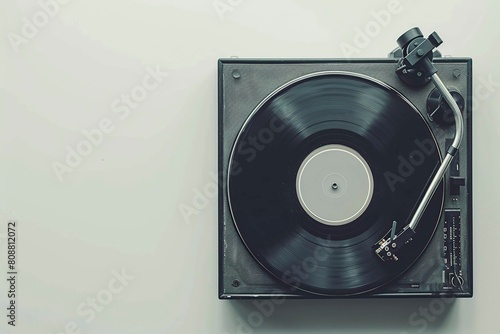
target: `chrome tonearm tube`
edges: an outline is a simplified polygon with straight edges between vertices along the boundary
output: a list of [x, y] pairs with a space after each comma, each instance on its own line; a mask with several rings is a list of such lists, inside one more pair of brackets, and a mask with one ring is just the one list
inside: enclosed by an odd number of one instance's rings
[[401, 79], [406, 83], [412, 85], [424, 85], [432, 81], [453, 112], [455, 127], [455, 136], [453, 142], [447, 150], [446, 155], [419, 203], [409, 223], [397, 234], [397, 223], [393, 222], [392, 229], [374, 246], [376, 254], [384, 261], [399, 261], [398, 253], [401, 248], [412, 240], [420, 220], [449, 167], [460, 146], [463, 136], [464, 125], [462, 113], [454, 98], [438, 76], [437, 71], [432, 62], [433, 54], [433, 50], [443, 42], [437, 33], [433, 32], [428, 38], [424, 38], [422, 32], [417, 28], [413, 28], [408, 31], [399, 38], [397, 42], [403, 52], [403, 56], [399, 62], [398, 68], [396, 72]]

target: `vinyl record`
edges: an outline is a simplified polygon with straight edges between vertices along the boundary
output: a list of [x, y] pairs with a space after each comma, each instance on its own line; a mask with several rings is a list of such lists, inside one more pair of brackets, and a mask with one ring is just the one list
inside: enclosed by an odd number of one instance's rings
[[373, 246], [388, 233], [395, 220], [399, 231], [408, 223], [412, 213], [441, 161], [437, 143], [427, 123], [413, 105], [394, 89], [369, 77], [345, 72], [319, 72], [297, 79], [276, 90], [256, 107], [238, 134], [229, 162], [228, 187], [229, 204], [233, 220], [242, 240], [255, 259], [274, 276], [293, 287], [310, 293], [324, 295], [349, 295], [365, 293], [380, 287], [402, 274], [423, 253], [435, 230], [442, 210], [443, 186], [439, 187], [421, 220], [413, 240], [401, 250], [398, 262], [383, 262], [375, 253]]

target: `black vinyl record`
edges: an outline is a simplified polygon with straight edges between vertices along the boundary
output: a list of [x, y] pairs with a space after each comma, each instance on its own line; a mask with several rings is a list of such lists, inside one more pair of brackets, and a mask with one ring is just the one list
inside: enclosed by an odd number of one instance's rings
[[[322, 72], [298, 79], [278, 89], [262, 102], [249, 117], [240, 132], [234, 145], [229, 165], [228, 190], [229, 203], [233, 220], [242, 240], [250, 252], [261, 265], [280, 280], [300, 290], [319, 295], [349, 295], [366, 293], [382, 286], [400, 275], [413, 264], [425, 249], [433, 235], [441, 214], [443, 199], [443, 184], [436, 191], [421, 220], [413, 240], [401, 250], [398, 262], [384, 262], [375, 254], [374, 245], [390, 231], [393, 221], [398, 223], [398, 231], [408, 224], [411, 215], [442, 159], [436, 141], [428, 125], [416, 108], [394, 89], [371, 78], [356, 74], [339, 72]], [[306, 158], [314, 151], [329, 145], [339, 145], [355, 152], [367, 163], [371, 171], [373, 187], [369, 203], [360, 216], [346, 224], [328, 225], [308, 214], [300, 203], [297, 188], [297, 175]]]

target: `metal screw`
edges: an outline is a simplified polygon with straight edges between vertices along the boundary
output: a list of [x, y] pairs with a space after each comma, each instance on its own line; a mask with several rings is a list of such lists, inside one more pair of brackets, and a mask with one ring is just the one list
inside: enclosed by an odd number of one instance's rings
[[460, 76], [461, 72], [459, 69], [455, 69], [453, 72], [453, 76], [456, 78], [458, 78]]
[[233, 70], [232, 73], [232, 75], [234, 79], [238, 79], [241, 78], [241, 72], [240, 74], [239, 70]]
[[236, 279], [236, 280], [233, 281], [232, 284], [233, 287], [239, 287], [240, 285], [240, 281]]

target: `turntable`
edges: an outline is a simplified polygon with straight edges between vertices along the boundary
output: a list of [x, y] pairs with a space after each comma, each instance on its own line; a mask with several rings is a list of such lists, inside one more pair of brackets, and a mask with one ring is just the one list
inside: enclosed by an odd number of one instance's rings
[[223, 59], [219, 60], [219, 173], [221, 181], [219, 189], [219, 295], [220, 299], [286, 297], [290, 298], [472, 296], [472, 61], [468, 58], [441, 57], [435, 48], [443, 42], [436, 32], [425, 38], [418, 28], [412, 28], [398, 39], [399, 48], [383, 59]]

